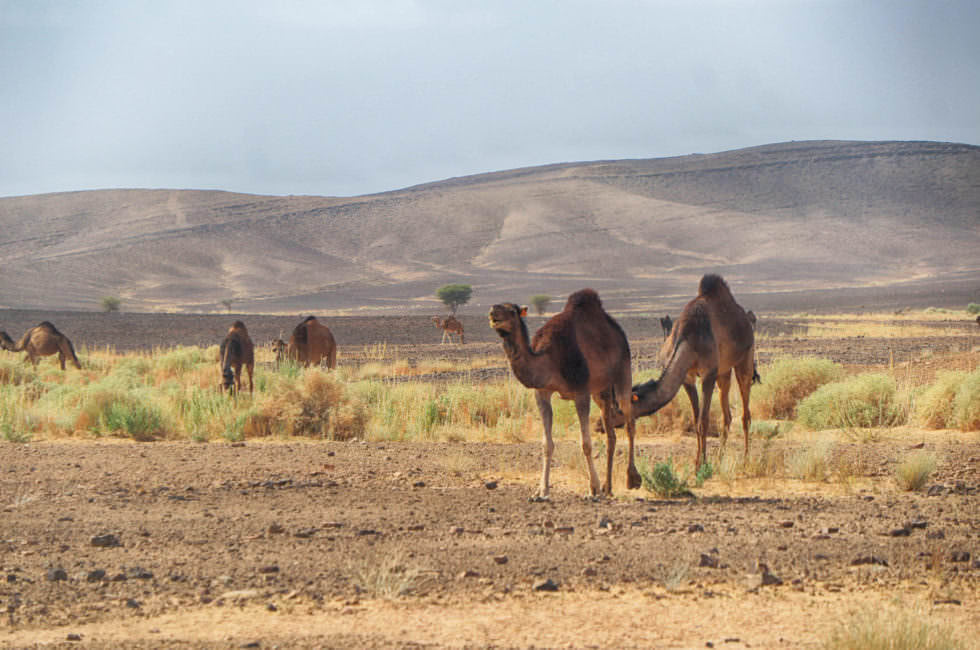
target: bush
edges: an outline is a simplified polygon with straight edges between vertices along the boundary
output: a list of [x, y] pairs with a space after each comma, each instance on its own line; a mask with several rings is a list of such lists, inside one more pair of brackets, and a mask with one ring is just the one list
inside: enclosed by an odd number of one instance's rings
[[980, 304], [970, 302], [967, 307], [967, 312], [971, 314], [980, 314]]
[[917, 400], [915, 417], [923, 426], [935, 429], [955, 427], [954, 406], [955, 397], [968, 374], [961, 371], [945, 371], [938, 374], [935, 382], [923, 391]]
[[907, 491], [918, 491], [925, 485], [937, 465], [936, 456], [930, 452], [918, 451], [910, 454], [896, 467], [895, 474], [896, 481], [901, 488]]
[[692, 495], [688, 486], [686, 477], [681, 478], [675, 471], [672, 459], [655, 464], [651, 470], [647, 459], [641, 458], [637, 462], [637, 469], [640, 474], [644, 488], [663, 498], [672, 498]]
[[907, 415], [896, 399], [897, 389], [895, 380], [888, 375], [876, 373], [866, 373], [835, 383], [825, 384], [800, 403], [797, 410], [800, 422], [811, 429], [888, 427], [900, 424], [907, 420]]
[[551, 295], [539, 294], [531, 297], [530, 302], [534, 307], [538, 315], [543, 315], [552, 298]]
[[888, 607], [884, 609], [878, 608], [855, 614], [848, 620], [842, 622], [832, 633], [822, 646], [826, 650], [893, 650], [897, 649], [920, 650], [959, 650], [967, 647], [963, 642], [957, 639], [951, 628], [931, 623], [923, 612]]
[[965, 377], [956, 392], [952, 407], [955, 424], [963, 431], [975, 431], [980, 430], [980, 369], [974, 371]]
[[119, 312], [121, 305], [121, 299], [114, 296], [107, 296], [102, 298], [101, 302], [101, 306], [104, 312]]
[[785, 358], [774, 361], [763, 370], [764, 382], [752, 390], [751, 399], [753, 412], [761, 417], [771, 419], [795, 419], [798, 404], [821, 386], [840, 379], [844, 371], [841, 365], [827, 359], [811, 358]]

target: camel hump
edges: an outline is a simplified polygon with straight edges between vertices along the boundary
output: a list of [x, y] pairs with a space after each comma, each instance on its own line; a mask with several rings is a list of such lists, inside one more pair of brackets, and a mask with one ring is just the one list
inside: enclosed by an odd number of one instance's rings
[[714, 274], [707, 274], [702, 277], [699, 286], [699, 295], [707, 297], [731, 297], [731, 291], [725, 280], [720, 275]]
[[591, 288], [586, 288], [573, 293], [569, 297], [566, 304], [566, 307], [577, 309], [602, 308], [602, 304], [597, 292]]
[[247, 333], [246, 327], [243, 321], [237, 319], [232, 325], [231, 329], [236, 330], [240, 330]]
[[304, 320], [294, 328], [293, 337], [295, 344], [300, 345], [307, 345], [309, 337], [308, 332], [308, 326], [311, 322], [316, 322], [315, 317], [311, 316]]
[[60, 334], [60, 333], [54, 324], [49, 321], [45, 320], [40, 323], [37, 327], [47, 329], [55, 334]]
[[317, 320], [315, 316], [311, 315], [304, 319], [303, 323], [316, 322]]

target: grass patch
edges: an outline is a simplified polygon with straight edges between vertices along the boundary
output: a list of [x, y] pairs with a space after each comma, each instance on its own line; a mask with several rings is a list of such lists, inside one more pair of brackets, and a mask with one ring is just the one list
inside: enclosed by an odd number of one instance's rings
[[411, 566], [405, 553], [400, 550], [382, 557], [366, 558], [349, 566], [350, 578], [358, 592], [377, 598], [394, 599], [416, 593], [424, 581], [424, 573], [417, 567]]
[[841, 379], [845, 373], [842, 365], [826, 359], [808, 357], [799, 359], [787, 358], [776, 360], [763, 369], [765, 380], [762, 384], [754, 388], [751, 398], [753, 411], [763, 418], [778, 419], [792, 419], [796, 417], [797, 404], [822, 386]]
[[925, 485], [937, 466], [937, 460], [934, 453], [922, 451], [911, 452], [895, 469], [895, 479], [900, 488], [907, 491], [920, 491]]
[[951, 628], [929, 621], [928, 616], [920, 612], [894, 608], [866, 610], [855, 614], [850, 619], [841, 623], [822, 644], [823, 650], [962, 650], [967, 647], [964, 642], [957, 637]]
[[891, 376], [878, 373], [865, 373], [842, 381], [823, 385], [800, 403], [797, 410], [800, 422], [811, 429], [818, 430], [834, 428], [870, 428], [895, 426], [907, 421], [907, 411], [898, 403], [896, 382]]
[[980, 368], [965, 376], [954, 396], [952, 409], [955, 423], [962, 431], [980, 431]]
[[[640, 474], [644, 488], [662, 498], [688, 497], [693, 495], [690, 490], [689, 482], [690, 478], [689, 472], [685, 472], [682, 476], [674, 467], [673, 458], [668, 458], [667, 462], [658, 462], [651, 467], [646, 458], [637, 458], [636, 465], [637, 469]], [[714, 473], [713, 466], [705, 462], [695, 474], [693, 487], [701, 487]]]

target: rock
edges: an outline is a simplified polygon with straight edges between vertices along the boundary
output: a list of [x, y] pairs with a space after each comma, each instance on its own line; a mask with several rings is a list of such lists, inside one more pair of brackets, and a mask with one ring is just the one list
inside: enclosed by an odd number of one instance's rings
[[956, 563], [965, 562], [969, 562], [971, 557], [970, 552], [964, 551], [952, 551], [950, 555], [950, 561]]
[[793, 528], [795, 524], [796, 523], [790, 520], [786, 520], [788, 521], [779, 522], [781, 523], [779, 524], [781, 528]]
[[717, 557], [710, 555], [702, 553], [700, 556], [699, 567], [704, 567], [717, 569], [719, 565], [719, 561]]
[[588, 577], [592, 577], [597, 575], [597, 570], [593, 567], [587, 567], [582, 570], [582, 575]]
[[495, 490], [498, 486], [498, 482], [496, 481], [489, 481], [485, 483], [485, 486], [487, 490]]
[[943, 529], [938, 529], [930, 531], [926, 534], [926, 539], [945, 539], [945, 533]]
[[86, 578], [87, 582], [95, 582], [102, 581], [106, 576], [106, 571], [101, 569], [97, 569], [90, 571], [86, 574]]
[[927, 496], [933, 497], [934, 496], [941, 496], [945, 492], [945, 488], [942, 486], [937, 484], [929, 487], [927, 491]]
[[704, 532], [704, 527], [700, 524], [692, 524], [688, 526], [687, 532], [689, 533]]
[[426, 486], [425, 482], [420, 480], [413, 483], [413, 487], [416, 488], [422, 488]]
[[129, 608], [140, 608], [142, 604], [138, 601], [134, 599], [131, 598], [126, 600], [126, 607]]
[[509, 560], [508, 556], [504, 555], [499, 555], [492, 558], [496, 564], [501, 565], [507, 564]]
[[278, 523], [273, 522], [269, 527], [267, 532], [270, 534], [281, 534], [285, 532], [285, 528]]
[[72, 641], [76, 642], [82, 640], [82, 635], [75, 633], [68, 633], [66, 639], [68, 641]]
[[917, 521], [912, 521], [905, 524], [905, 527], [911, 530], [914, 529], [924, 529], [928, 527], [928, 522], [924, 520], [915, 520]]
[[91, 540], [91, 545], [96, 547], [105, 548], [117, 547], [122, 546], [121, 542], [115, 534], [107, 533], [108, 534], [96, 535]]
[[258, 571], [261, 574], [269, 574], [278, 573], [281, 569], [276, 565], [268, 565], [259, 568]]
[[465, 570], [458, 575], [458, 579], [477, 578], [481, 576], [477, 571], [471, 570]]
[[462, 535], [465, 531], [463, 527], [455, 526], [450, 529], [450, 534], [455, 535]]
[[534, 583], [532, 589], [535, 591], [540, 591], [555, 592], [559, 590], [559, 585], [551, 579], [549, 577], [548, 579], [540, 580]]
[[604, 515], [599, 518], [598, 527], [605, 529], [611, 528], [613, 522], [606, 516]]
[[885, 534], [891, 537], [906, 537], [910, 536], [911, 532], [909, 528], [904, 527], [900, 528], [894, 529]]
[[68, 577], [66, 571], [61, 567], [54, 567], [47, 570], [46, 575], [48, 581], [65, 581]]
[[306, 529], [301, 529], [295, 532], [294, 535], [295, 537], [305, 539], [310, 538], [316, 533], [317, 529], [315, 528], [304, 528]]

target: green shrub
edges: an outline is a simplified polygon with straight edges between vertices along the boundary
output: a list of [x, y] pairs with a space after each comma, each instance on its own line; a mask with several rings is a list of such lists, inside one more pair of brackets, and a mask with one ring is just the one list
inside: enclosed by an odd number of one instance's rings
[[877, 373], [865, 373], [842, 381], [823, 385], [800, 403], [797, 410], [800, 422], [812, 429], [886, 427], [901, 424], [907, 420], [907, 415], [897, 399], [896, 381], [888, 375]]
[[896, 480], [900, 487], [907, 491], [917, 491], [924, 487], [932, 473], [936, 469], [937, 463], [935, 455], [929, 452], [917, 451], [910, 454], [896, 467], [895, 474]]
[[843, 366], [830, 360], [817, 358], [785, 358], [774, 361], [762, 370], [763, 383], [753, 388], [751, 396], [752, 410], [762, 418], [779, 419], [795, 419], [798, 404], [821, 386], [840, 379], [843, 375]]
[[637, 469], [640, 474], [644, 488], [663, 498], [671, 498], [685, 496], [692, 496], [687, 484], [687, 479], [679, 477], [675, 470], [672, 459], [655, 464], [652, 469], [645, 457], [637, 460]]
[[967, 307], [967, 312], [971, 314], [980, 314], [980, 304], [970, 302]]
[[917, 421], [926, 427], [935, 429], [955, 427], [954, 408], [954, 400], [968, 373], [961, 371], [945, 371], [938, 374], [935, 382], [924, 390], [917, 400], [915, 414]]
[[975, 431], [980, 430], [980, 368], [965, 376], [955, 394], [952, 407], [955, 425], [964, 431]]

